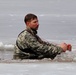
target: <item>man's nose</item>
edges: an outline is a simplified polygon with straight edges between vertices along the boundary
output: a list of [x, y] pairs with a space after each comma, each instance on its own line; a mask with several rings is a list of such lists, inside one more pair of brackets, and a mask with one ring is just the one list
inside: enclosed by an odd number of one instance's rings
[[38, 27], [39, 25], [39, 23], [37, 22]]

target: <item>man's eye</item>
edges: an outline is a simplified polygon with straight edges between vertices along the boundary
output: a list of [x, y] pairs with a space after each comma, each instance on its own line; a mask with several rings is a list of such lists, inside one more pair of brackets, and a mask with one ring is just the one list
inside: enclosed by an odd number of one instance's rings
[[36, 22], [37, 21], [33, 22], [36, 23]]

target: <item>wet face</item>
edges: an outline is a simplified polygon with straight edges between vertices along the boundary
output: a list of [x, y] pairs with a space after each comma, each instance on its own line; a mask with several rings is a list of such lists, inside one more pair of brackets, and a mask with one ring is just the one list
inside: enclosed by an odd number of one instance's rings
[[38, 29], [39, 25], [38, 19], [34, 19], [32, 20], [28, 22], [27, 21], [27, 26], [28, 26], [33, 29], [36, 30]]

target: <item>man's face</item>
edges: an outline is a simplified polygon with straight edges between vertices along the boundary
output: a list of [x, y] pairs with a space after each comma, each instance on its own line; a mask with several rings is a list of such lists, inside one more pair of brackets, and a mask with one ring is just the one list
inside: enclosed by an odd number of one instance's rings
[[28, 26], [33, 29], [36, 30], [38, 29], [39, 25], [38, 19], [33, 19], [27, 23], [27, 27]]

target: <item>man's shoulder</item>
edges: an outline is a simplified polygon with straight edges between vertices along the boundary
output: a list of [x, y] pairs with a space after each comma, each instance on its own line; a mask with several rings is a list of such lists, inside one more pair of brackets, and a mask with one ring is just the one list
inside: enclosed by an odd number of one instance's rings
[[28, 31], [24, 30], [21, 32], [20, 33], [18, 36], [18, 37], [23, 36], [30, 36], [31, 35]]
[[23, 30], [18, 36], [18, 38], [24, 39], [24, 38], [28, 39], [26, 38], [32, 37], [32, 34], [25, 30]]
[[23, 35], [25, 35], [27, 32], [28, 31], [24, 30], [21, 32], [20, 33], [18, 36]]

